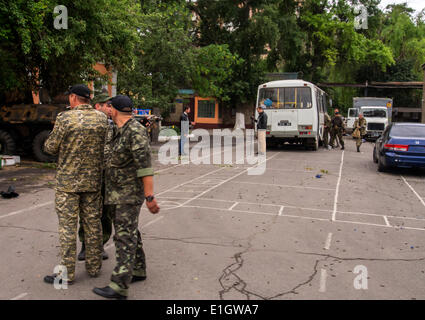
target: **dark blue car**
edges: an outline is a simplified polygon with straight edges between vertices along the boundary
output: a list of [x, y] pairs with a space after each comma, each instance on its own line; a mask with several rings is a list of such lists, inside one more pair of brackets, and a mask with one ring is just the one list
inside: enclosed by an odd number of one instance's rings
[[385, 130], [382, 135], [376, 141], [373, 153], [373, 159], [375, 163], [378, 163], [378, 171], [382, 172], [395, 167], [401, 167], [405, 168], [420, 167], [425, 168], [425, 124], [415, 123], [391, 123]]

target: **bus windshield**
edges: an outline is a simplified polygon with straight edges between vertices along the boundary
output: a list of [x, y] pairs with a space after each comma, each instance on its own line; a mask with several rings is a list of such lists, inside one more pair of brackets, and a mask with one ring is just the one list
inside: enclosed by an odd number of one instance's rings
[[259, 105], [262, 105], [266, 99], [270, 99], [272, 101], [272, 105], [270, 107], [266, 107], [266, 109], [307, 109], [312, 108], [312, 101], [311, 88], [307, 87], [285, 87], [283, 88], [261, 88], [259, 94]]

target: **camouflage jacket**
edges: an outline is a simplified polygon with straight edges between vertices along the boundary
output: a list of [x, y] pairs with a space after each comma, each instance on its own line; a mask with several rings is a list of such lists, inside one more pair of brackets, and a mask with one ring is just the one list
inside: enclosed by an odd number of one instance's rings
[[146, 133], [146, 129], [136, 119], [130, 119], [120, 128], [119, 128], [110, 142], [110, 153], [106, 162], [105, 183], [105, 204], [139, 204], [143, 203], [144, 197], [143, 183], [141, 178], [145, 176], [151, 176], [155, 174], [151, 164], [151, 154], [148, 137]]
[[94, 109], [89, 105], [80, 105], [71, 110], [58, 114], [53, 130], [44, 144], [44, 151], [53, 155], [58, 155], [58, 163], [56, 175], [56, 190], [66, 192], [94, 192], [100, 190], [105, 138], [108, 124], [106, 115]]
[[325, 113], [324, 116], [324, 124], [326, 128], [330, 129], [332, 125], [331, 118], [328, 113]]
[[361, 121], [358, 117], [354, 122], [353, 129], [357, 129], [355, 128], [359, 127], [361, 134], [361, 135], [365, 135], [366, 133], [367, 122], [365, 118], [362, 118]]
[[107, 160], [110, 156], [112, 150], [111, 149], [111, 142], [117, 130], [118, 130], [117, 127], [112, 120], [108, 119], [108, 127], [106, 135], [104, 151], [104, 167], [106, 167], [107, 161]]

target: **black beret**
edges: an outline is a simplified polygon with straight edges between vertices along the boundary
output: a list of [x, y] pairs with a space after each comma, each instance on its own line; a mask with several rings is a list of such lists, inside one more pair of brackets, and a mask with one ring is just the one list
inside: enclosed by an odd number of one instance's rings
[[131, 99], [127, 96], [123, 95], [117, 95], [109, 100], [108, 103], [112, 105], [112, 107], [119, 111], [124, 112], [132, 112], [133, 107], [133, 103]]
[[91, 98], [90, 96], [91, 92], [89, 88], [86, 85], [82, 84], [76, 84], [78, 85], [71, 86], [65, 94], [67, 95], [71, 94], [75, 94], [82, 97], [89, 99]]

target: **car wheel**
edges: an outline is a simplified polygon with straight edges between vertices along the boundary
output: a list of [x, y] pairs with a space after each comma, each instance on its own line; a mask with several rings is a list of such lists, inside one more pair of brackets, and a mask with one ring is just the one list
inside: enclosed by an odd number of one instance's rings
[[378, 156], [378, 171], [381, 172], [386, 172], [388, 169], [382, 162], [380, 158]]
[[374, 147], [373, 152], [373, 161], [374, 163], [378, 163], [378, 160], [376, 156], [376, 147]]

